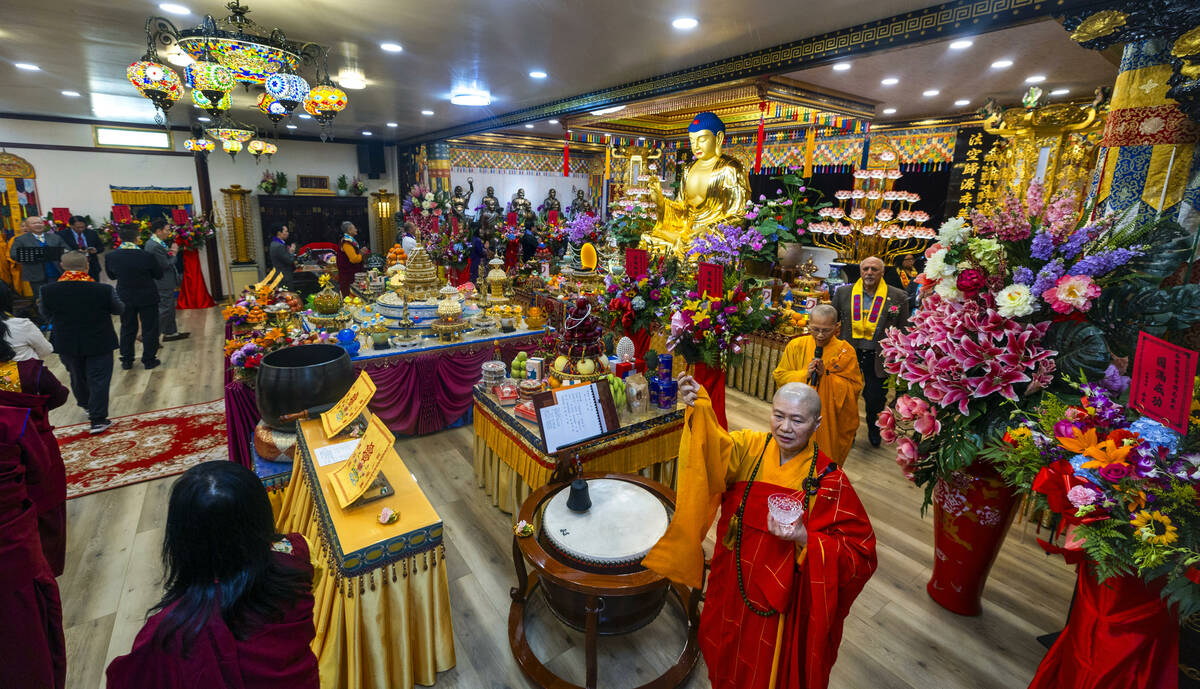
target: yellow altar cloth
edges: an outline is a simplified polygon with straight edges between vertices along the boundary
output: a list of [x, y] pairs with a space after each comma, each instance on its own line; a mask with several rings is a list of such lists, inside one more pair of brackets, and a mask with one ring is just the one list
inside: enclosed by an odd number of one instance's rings
[[[382, 471], [395, 490], [395, 496], [342, 511], [333, 496], [328, 478], [342, 463], [318, 467], [312, 453], [328, 444], [318, 418], [300, 423], [293, 479], [284, 491], [275, 526], [281, 533], [300, 532], [309, 541], [320, 569], [314, 587], [314, 621], [316, 633], [311, 649], [318, 658], [321, 689], [411, 689], [415, 683], [427, 686], [435, 683], [437, 673], [450, 669], [456, 663], [442, 534], [443, 524], [403, 462], [396, 456], [385, 459]], [[378, 514], [385, 505], [399, 513], [399, 521], [388, 526], [378, 523]]]
[[[515, 416], [511, 407], [503, 407], [489, 394], [476, 387], [474, 414], [474, 471], [477, 484], [481, 486], [500, 510], [515, 516], [530, 493], [548, 483], [556, 467], [556, 458], [545, 454], [537, 425]], [[622, 426], [616, 433], [579, 446], [579, 457], [585, 472], [639, 473], [674, 488], [676, 459], [683, 426], [682, 408], [669, 411], [652, 410], [650, 414], [637, 418], [621, 417]]]

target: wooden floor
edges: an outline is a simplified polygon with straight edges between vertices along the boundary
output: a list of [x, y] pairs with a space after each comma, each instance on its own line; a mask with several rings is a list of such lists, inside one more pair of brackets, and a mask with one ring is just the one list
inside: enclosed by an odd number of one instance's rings
[[[1015, 524], [991, 574], [981, 617], [963, 618], [939, 608], [924, 592], [932, 560], [932, 520], [919, 517], [920, 491], [903, 479], [888, 450], [871, 448], [860, 438], [845, 467], [867, 509], [878, 537], [879, 568], [851, 609], [831, 686], [837, 689], [1007, 689], [1027, 686], [1044, 651], [1034, 637], [1061, 628], [1072, 589], [1073, 572], [1057, 558], [1046, 557], [1037, 546], [1029, 526]], [[160, 594], [160, 546], [171, 477], [81, 497], [68, 502], [69, 534], [66, 571], [60, 580], [68, 654], [68, 688], [93, 689], [103, 686], [103, 672], [111, 658], [127, 652], [150, 607]], [[513, 584], [510, 517], [496, 510], [474, 482], [471, 463], [472, 431], [469, 426], [418, 439], [402, 439], [396, 446], [444, 520], [458, 667], [439, 676], [437, 687], [529, 687], [512, 659], [507, 644], [508, 591]], [[219, 310], [181, 312], [181, 329], [192, 331], [191, 339], [164, 345], [159, 369], [114, 372], [111, 415], [117, 416], [221, 398], [221, 324]], [[652, 625], [632, 635], [601, 640], [600, 687], [633, 687], [648, 681], [672, 661], [683, 643], [678, 614], [671, 606]], [[568, 679], [582, 684], [582, 636], [561, 626], [538, 601], [530, 607], [531, 644], [546, 665]], [[731, 427], [766, 428], [767, 404], [731, 391], [727, 396]], [[84, 412], [69, 403], [51, 415], [56, 426], [86, 421]], [[710, 686], [701, 661], [685, 686], [698, 689]], [[65, 374], [55, 356], [51, 369], [65, 381]]]

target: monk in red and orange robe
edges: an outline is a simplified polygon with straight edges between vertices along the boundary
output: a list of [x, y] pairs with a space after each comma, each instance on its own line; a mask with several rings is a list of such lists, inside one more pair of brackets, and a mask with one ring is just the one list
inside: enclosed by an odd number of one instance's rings
[[778, 387], [790, 382], [806, 383], [816, 389], [821, 401], [822, 420], [815, 433], [815, 439], [822, 451], [838, 465], [843, 466], [854, 441], [860, 422], [858, 399], [864, 383], [854, 347], [836, 336], [841, 328], [836, 309], [823, 303], [811, 309], [808, 326], [809, 334], [791, 340], [787, 345], [772, 375]]
[[[704, 564], [702, 543], [719, 506], [721, 513], [706, 596], [699, 626], [699, 641], [714, 689], [826, 689], [840, 643], [843, 623], [852, 603], [876, 568], [875, 537], [864, 509], [844, 473], [813, 443], [813, 432], [820, 421], [820, 401], [812, 387], [794, 382], [778, 389], [773, 403], [771, 433], [744, 430], [728, 433], [719, 427], [706, 391], [686, 375], [679, 382], [679, 398], [689, 405], [679, 454], [680, 474], [675, 514], [664, 536], [644, 558], [642, 565], [688, 587], [701, 587]], [[778, 523], [768, 510], [768, 496], [779, 493], [789, 494], [805, 503], [802, 517], [791, 525]]]

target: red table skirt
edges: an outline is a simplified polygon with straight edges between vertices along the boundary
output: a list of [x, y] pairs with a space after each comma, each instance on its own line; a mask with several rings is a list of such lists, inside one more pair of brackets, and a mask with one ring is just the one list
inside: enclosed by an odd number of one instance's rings
[[[447, 350], [390, 357], [382, 360], [355, 362], [355, 368], [366, 370], [378, 389], [368, 408], [395, 433], [405, 435], [423, 435], [443, 430], [468, 413], [473, 405], [473, 387], [481, 379], [481, 364], [493, 358], [492, 340], [483, 340]], [[227, 371], [225, 390], [229, 458], [251, 468], [253, 464], [249, 440], [260, 417], [253, 388], [232, 378]], [[541, 334], [501, 341], [501, 356], [509, 362], [518, 352], [532, 350]]]
[[210, 308], [215, 305], [207, 287], [201, 268], [197, 250], [184, 250], [182, 254], [184, 269], [177, 301], [177, 309], [199, 309]]

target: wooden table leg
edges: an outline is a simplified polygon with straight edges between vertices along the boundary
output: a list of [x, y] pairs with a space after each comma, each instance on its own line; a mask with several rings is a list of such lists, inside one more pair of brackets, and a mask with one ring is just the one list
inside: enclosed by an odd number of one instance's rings
[[597, 685], [597, 651], [598, 621], [599, 615], [604, 607], [603, 597], [590, 596], [585, 608], [586, 618], [585, 652], [586, 664], [586, 676], [585, 685], [586, 689], [595, 689]]

